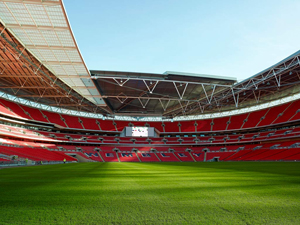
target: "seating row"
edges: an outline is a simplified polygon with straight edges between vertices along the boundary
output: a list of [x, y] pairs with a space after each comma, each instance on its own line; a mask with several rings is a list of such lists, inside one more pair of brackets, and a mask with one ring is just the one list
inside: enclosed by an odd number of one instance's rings
[[158, 122], [116, 121], [73, 116], [51, 112], [44, 110], [33, 108], [2, 99], [0, 99], [0, 110], [1, 114], [8, 115], [14, 117], [23, 118], [27, 120], [31, 120], [55, 124], [61, 127], [84, 130], [122, 131], [127, 126], [148, 126], [156, 128], [160, 132], [172, 133], [193, 132], [227, 131], [269, 126], [275, 124], [279, 124], [291, 121], [296, 121], [300, 119], [300, 100], [298, 100], [269, 108], [243, 114], [231, 116], [210, 119], [187, 121], [178, 121], [172, 122], [168, 121], [162, 122]]

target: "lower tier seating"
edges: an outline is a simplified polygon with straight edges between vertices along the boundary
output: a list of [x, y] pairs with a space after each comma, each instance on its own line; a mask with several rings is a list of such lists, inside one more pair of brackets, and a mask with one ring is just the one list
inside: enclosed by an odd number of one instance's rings
[[37, 161], [62, 161], [66, 158], [66, 161], [77, 161], [76, 159], [61, 152], [55, 151], [48, 151], [50, 150], [40, 148], [14, 147], [1, 146], [0, 149], [0, 153], [3, 154], [12, 156], [13, 155], [26, 159], [26, 158], [30, 160]]
[[138, 157], [135, 152], [130, 152], [132, 153], [117, 153], [120, 160], [120, 162], [140, 162], [139, 158]]
[[157, 157], [155, 153], [139, 153], [141, 152], [137, 153], [139, 158], [141, 161], [142, 162], [158, 162], [160, 161], [158, 157]]
[[157, 153], [157, 155], [162, 162], [179, 162], [180, 160], [176, 157], [174, 153]]
[[99, 153], [104, 161], [107, 162], [119, 162], [119, 160], [115, 152], [99, 152]]

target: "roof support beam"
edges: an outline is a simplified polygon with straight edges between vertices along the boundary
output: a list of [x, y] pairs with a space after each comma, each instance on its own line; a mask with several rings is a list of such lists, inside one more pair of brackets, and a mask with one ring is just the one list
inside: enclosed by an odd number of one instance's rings
[[[202, 85], [206, 85], [213, 86], [211, 85], [222, 87], [227, 87], [229, 88], [233, 85], [218, 84], [214, 83], [216, 84], [209, 83], [197, 82], [186, 81], [174, 80], [155, 79], [149, 78], [129, 77], [124, 76], [122, 79], [122, 77], [114, 76], [99, 76], [95, 75], [97, 76], [92, 76], [92, 79], [114, 79], [112, 80], [120, 79], [118, 80], [123, 79], [128, 81], [125, 82], [132, 80], [140, 80], [145, 82], [146, 81], [153, 82], [159, 81], [159, 83], [164, 82], [173, 83], [173, 82], [177, 83], [188, 84]], [[119, 84], [118, 81], [117, 83]], [[124, 81], [123, 83], [125, 83]]]
[[117, 95], [102, 95], [102, 98], [109, 98], [126, 99], [124, 98], [129, 99], [141, 99], [158, 100], [162, 100], [173, 101], [190, 102], [200, 102], [197, 100], [188, 100], [176, 98], [170, 98], [160, 97], [162, 98], [158, 97], [149, 97], [133, 96], [119, 95], [115, 96]]
[[18, 29], [30, 29], [47, 30], [53, 30], [58, 31], [65, 30], [69, 30], [69, 28], [67, 27], [62, 27], [46, 26], [41, 26], [31, 25], [27, 25], [11, 24], [7, 23], [6, 25], [5, 23], [5, 26], [11, 29], [17, 28]]
[[5, 0], [5, 2], [21, 3], [24, 4], [35, 4], [50, 5], [50, 6], [61, 5], [60, 1], [49, 1], [33, 0]]
[[[188, 83], [183, 84], [185, 85], [185, 86], [183, 91], [181, 95], [177, 86], [176, 82], [173, 82], [175, 88], [177, 92], [180, 99], [183, 99], [183, 97], [185, 93], [186, 89], [188, 85]], [[180, 86], [182, 86], [182, 83], [180, 83]]]
[[41, 49], [45, 50], [43, 49], [50, 50], [77, 50], [76, 47], [66, 46], [56, 46], [40, 45], [26, 45], [25, 44], [26, 48], [33, 49]]
[[[146, 80], [143, 80], [143, 81], [145, 84], [149, 92], [152, 94], [159, 81], [158, 80], [156, 81], [155, 82], [154, 86], [152, 81], [150, 81], [150, 86], [147, 84]], [[150, 88], [151, 85], [153, 87]]]

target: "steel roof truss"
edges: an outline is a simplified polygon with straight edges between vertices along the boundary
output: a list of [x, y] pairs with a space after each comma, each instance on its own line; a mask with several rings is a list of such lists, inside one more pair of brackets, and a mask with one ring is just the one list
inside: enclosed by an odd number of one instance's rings
[[186, 112], [187, 110], [188, 104], [189, 106], [189, 101], [188, 101], [185, 107], [184, 111]]
[[210, 96], [210, 98], [208, 95], [206, 90], [205, 89], [204, 84], [202, 84], [202, 87], [206, 97], [208, 104], [212, 104], [211, 103], [214, 93], [216, 86], [217, 85], [213, 85], [212, 92]]
[[149, 92], [152, 94], [159, 81], [157, 80], [156, 79], [155, 83], [151, 89], [150, 87], [151, 85], [152, 87], [152, 82], [154, 81], [150, 81], [150, 86], [149, 86], [144, 78], [143, 81], [145, 84]]
[[141, 104], [143, 108], [146, 108], [147, 105], [150, 100], [150, 98], [147, 98], [145, 103], [142, 103], [144, 102], [140, 99], [142, 98], [138, 98], [138, 99]]
[[275, 70], [273, 70], [273, 73], [278, 87], [280, 87], [280, 83], [281, 75], [278, 75], [278, 78], [275, 72]]
[[123, 79], [119, 79], [121, 80], [119, 81], [115, 78], [112, 79], [116, 81], [115, 82], [120, 86], [123, 86], [125, 83], [129, 81], [129, 79], [126, 79], [124, 82]]
[[203, 105], [202, 107], [200, 102], [198, 102], [201, 113], [205, 112], [204, 111], [204, 107]]
[[[177, 86], [176, 82], [173, 82], [174, 85], [180, 99], [183, 99], [183, 97], [185, 93], [186, 89], [188, 85], [188, 82], [185, 83], [185, 86], [183, 91], [180, 95], [180, 92]], [[183, 85], [181, 81], [180, 84], [181, 87]]]
[[179, 103], [182, 110], [183, 115], [185, 115], [185, 109], [184, 109], [182, 104], [180, 100], [178, 100]]
[[116, 97], [120, 102], [120, 103], [124, 104], [123, 103], [129, 98], [122, 92], [117, 96]]
[[235, 104], [236, 108], [238, 108], [239, 100], [239, 94], [238, 92], [236, 96], [235, 97], [235, 93], [233, 89], [234, 88], [231, 88], [232, 92], [232, 94]]
[[258, 96], [254, 90], [253, 89], [253, 94], [257, 103], [259, 103], [260, 93], [262, 91], [258, 91]]
[[160, 102], [164, 111], [166, 111], [167, 108], [169, 104], [170, 100], [166, 100], [167, 102], [168, 103], [164, 106], [165, 105], [161, 102], [165, 100], [159, 99]]

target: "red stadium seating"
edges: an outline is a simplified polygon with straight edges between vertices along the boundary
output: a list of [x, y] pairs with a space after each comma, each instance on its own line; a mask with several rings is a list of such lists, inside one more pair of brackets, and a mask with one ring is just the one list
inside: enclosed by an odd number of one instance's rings
[[244, 123], [244, 120], [248, 117], [248, 113], [244, 114], [238, 115], [235, 115], [230, 117], [230, 122], [227, 128], [227, 130], [233, 130], [240, 129]]
[[83, 151], [83, 153], [91, 159], [95, 161], [102, 162], [103, 162], [103, 161], [100, 155], [97, 151], [89, 150], [87, 151]]
[[[61, 114], [19, 105], [13, 102], [0, 99], [0, 109], [4, 115], [22, 118], [29, 120], [40, 121], [45, 123], [50, 122], [58, 125], [57, 132], [51, 132], [35, 130], [2, 124], [0, 128], [0, 134], [4, 137], [0, 139], [1, 154], [16, 155], [22, 158], [27, 158], [37, 161], [41, 160], [56, 161], [61, 161], [67, 154], [81, 156], [87, 160], [111, 162], [157, 162], [204, 161], [205, 154], [207, 162], [217, 158], [221, 161], [258, 161], [299, 160], [299, 149], [297, 144], [300, 136], [300, 127], [291, 126], [287, 124], [285, 129], [270, 126], [272, 125], [300, 119], [300, 113], [297, 113], [300, 100], [249, 113], [227, 117], [192, 121], [139, 122], [103, 120]], [[162, 137], [153, 137], [149, 138], [139, 137], [119, 137], [119, 133], [127, 126], [146, 126], [146, 124], [161, 132], [166, 132], [172, 134], [161, 134]], [[116, 147], [120, 151], [116, 155], [114, 151]], [[100, 149], [100, 153], [94, 151], [96, 147]], [[77, 161], [71, 157], [67, 161]], [[78, 152], [78, 148], [82, 148], [82, 152]], [[247, 132], [248, 128], [256, 128], [251, 130]], [[185, 151], [191, 149], [191, 154]], [[202, 150], [209, 150], [206, 154]], [[151, 153], [154, 149], [158, 153]]]
[[52, 123], [56, 124], [63, 127], [66, 127], [66, 125], [62, 120], [60, 116], [60, 114], [46, 111], [42, 111], [42, 112], [46, 117], [47, 115], [48, 120]]
[[296, 160], [294, 156], [295, 156], [300, 153], [300, 149], [298, 148], [294, 148], [296, 149], [280, 149], [270, 150], [270, 152], [273, 152], [268, 155], [260, 159], [261, 160], [266, 161], [270, 161], [287, 160]]
[[129, 126], [130, 121], [114, 121], [117, 131], [122, 131], [124, 128]]
[[[1, 99], [1, 105], [7, 109], [9, 108], [13, 113], [9, 114], [12, 115], [14, 115], [20, 117], [32, 120], [32, 119], [29, 115], [25, 114], [24, 110], [16, 103], [10, 101], [4, 100], [6, 99]], [[7, 110], [4, 111], [7, 112]]]
[[54, 151], [50, 151], [45, 149], [39, 148], [31, 148], [25, 147], [21, 148], [15, 147], [5, 147], [1, 146], [0, 151], [0, 153], [8, 155], [18, 155], [19, 157], [26, 158], [36, 161], [62, 161], [65, 159], [68, 161], [76, 161], [76, 159], [72, 157], [62, 154], [64, 153]]
[[196, 131], [195, 126], [195, 121], [180, 121], [181, 127], [181, 132], [194, 132]]
[[0, 113], [3, 114], [9, 115], [15, 117], [17, 116], [18, 118], [19, 116], [15, 114], [12, 110], [9, 110], [11, 109], [2, 103], [2, 99], [0, 99]]
[[265, 119], [262, 120], [259, 124], [259, 126], [264, 126], [272, 124], [279, 116], [281, 114], [283, 114], [284, 110], [287, 108], [290, 103], [286, 103], [288, 104], [285, 104], [277, 106], [270, 108], [266, 115], [265, 114]]
[[175, 121], [173, 122], [164, 122], [165, 128], [164, 126], [165, 132], [174, 132], [178, 133], [179, 132], [179, 128], [177, 120], [175, 123]]
[[97, 120], [95, 119], [83, 117], [80, 117], [80, 120], [84, 123], [82, 123], [84, 128], [88, 130], [100, 130], [98, 124], [97, 125]]
[[63, 118], [64, 118], [66, 124], [69, 128], [82, 129], [83, 129], [83, 128], [80, 122], [79, 123], [79, 118], [75, 116], [71, 116], [63, 114], [63, 115], [60, 116]]
[[247, 118], [247, 120], [241, 128], [246, 129], [244, 128], [249, 128], [256, 127], [259, 122], [260, 124], [261, 119], [266, 113], [268, 110], [269, 109], [265, 109], [263, 110], [256, 111], [249, 113], [249, 114]]
[[223, 160], [225, 161], [238, 161], [240, 157], [245, 156], [245, 155], [250, 153], [252, 150], [241, 150], [239, 151], [235, 152], [237, 153], [232, 154], [228, 157]]
[[25, 111], [29, 113], [31, 118], [36, 121], [39, 121], [49, 123], [49, 121], [45, 118], [44, 117], [40, 110], [35, 108], [24, 106], [26, 105], [20, 105], [21, 108]]
[[119, 160], [115, 152], [99, 152], [99, 153], [104, 161], [107, 162], [119, 162]]
[[180, 160], [172, 153], [157, 153], [157, 155], [162, 162], [179, 162]]
[[140, 162], [139, 158], [137, 157], [136, 153], [132, 152], [128, 153], [122, 152], [121, 153], [117, 153], [121, 162]]
[[154, 153], [147, 152], [146, 154], [146, 152], [144, 153], [138, 152], [140, 153], [137, 153], [139, 158], [141, 161], [142, 162], [158, 162], [160, 161]]
[[197, 161], [204, 161], [204, 155], [206, 155], [202, 152], [193, 152], [191, 153], [193, 158]]
[[207, 119], [207, 120], [196, 121], [197, 125], [197, 131], [211, 131], [211, 125], [212, 121], [211, 119]]
[[190, 153], [186, 152], [176, 152], [174, 153], [180, 161], [191, 162], [195, 161], [194, 160], [191, 156]]
[[99, 119], [97, 120], [100, 124], [101, 130], [112, 131], [116, 131], [116, 129], [114, 125], [113, 126], [113, 121], [109, 120], [101, 120]]
[[226, 130], [227, 125], [228, 125], [227, 123], [229, 119], [228, 117], [220, 117], [222, 118], [217, 118], [213, 119], [213, 129], [211, 130], [215, 131], [219, 131]]

